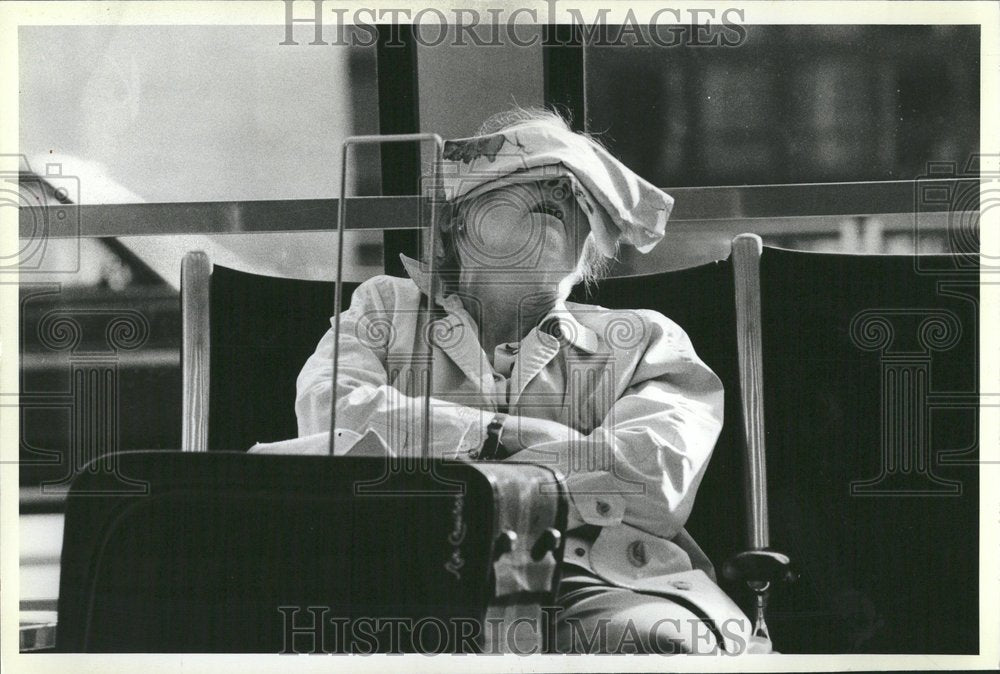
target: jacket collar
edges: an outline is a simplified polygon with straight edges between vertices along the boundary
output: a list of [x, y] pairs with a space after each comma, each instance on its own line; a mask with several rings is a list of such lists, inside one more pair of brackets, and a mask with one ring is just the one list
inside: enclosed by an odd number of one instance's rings
[[[565, 340], [577, 348], [588, 353], [595, 353], [599, 346], [599, 337], [595, 331], [579, 322], [569, 309], [564, 301], [560, 300], [540, 322], [537, 329], [544, 334]], [[422, 268], [421, 262], [400, 253], [400, 258], [405, 270], [411, 279], [422, 293], [429, 296], [430, 274]], [[456, 293], [446, 296], [440, 291], [434, 301], [451, 314], [464, 310], [461, 300]]]

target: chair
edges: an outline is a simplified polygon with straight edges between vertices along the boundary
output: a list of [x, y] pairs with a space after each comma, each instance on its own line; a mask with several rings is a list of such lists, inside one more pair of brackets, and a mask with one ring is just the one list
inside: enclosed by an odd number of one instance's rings
[[770, 548], [767, 473], [765, 448], [761, 340], [759, 260], [761, 255], [761, 240], [753, 234], [735, 236], [729, 259], [671, 272], [603, 280], [592, 294], [579, 286], [571, 300], [614, 308], [645, 308], [659, 310], [686, 330], [699, 355], [724, 382], [726, 421], [699, 491], [698, 503], [711, 502], [712, 508], [695, 508], [686, 527], [715, 563], [724, 562], [719, 584], [740, 603], [755, 623], [755, 634], [770, 637], [765, 617], [768, 595], [775, 586], [795, 579], [789, 557]]
[[[257, 442], [268, 442], [296, 437], [297, 427], [293, 404], [297, 374], [330, 325], [334, 293], [334, 283], [256, 275], [212, 264], [204, 253], [192, 252], [182, 260], [182, 338], [183, 386], [182, 449], [186, 451], [245, 450]], [[343, 306], [348, 306], [356, 283], [345, 283], [342, 292]]]
[[978, 384], [979, 267], [975, 257], [890, 255], [870, 256], [823, 254], [767, 249], [761, 260], [763, 344], [770, 500], [774, 538], [796, 561], [803, 580], [775, 596], [770, 617], [776, 633], [796, 652], [921, 653], [975, 653], [978, 649], [979, 552]]
[[[74, 481], [68, 500], [60, 588], [57, 650], [65, 652], [284, 652], [504, 652], [512, 647], [505, 634], [495, 635], [483, 626], [527, 617], [540, 626], [540, 607], [552, 601], [568, 507], [562, 484], [549, 468], [522, 464], [390, 462], [372, 458], [277, 457], [244, 455], [253, 442], [294, 438], [297, 432], [293, 406], [296, 374], [328, 327], [334, 284], [264, 277], [215, 266], [201, 252], [186, 255], [182, 267], [184, 410], [182, 452], [123, 452], [116, 457], [116, 473], [87, 469]], [[377, 621], [359, 636], [346, 635], [324, 622], [327, 615], [353, 626], [371, 618]], [[145, 485], [147, 492], [122, 495], [113, 488], [119, 473]], [[548, 630], [519, 635], [513, 649], [530, 649], [548, 638]], [[395, 623], [413, 626], [418, 632], [397, 631]], [[345, 307], [353, 286], [343, 288]]]
[[[760, 596], [771, 597], [766, 615], [777, 650], [788, 653], [898, 652], [972, 653], [978, 651], [977, 268], [957, 256], [853, 256], [760, 249], [754, 237], [738, 237], [730, 259], [690, 269], [603, 282], [594, 296], [582, 300], [611, 307], [652, 307], [672, 318], [687, 331], [699, 354], [724, 379], [728, 416], [687, 527], [715, 562], [730, 560], [720, 581], [751, 616], [756, 613]], [[211, 271], [197, 256], [185, 260], [185, 449], [244, 450], [255, 441], [294, 436], [293, 378], [327, 325], [331, 289], [314, 309], [286, 310], [288, 298], [305, 297], [299, 285], [308, 282], [263, 279], [216, 268]], [[277, 375], [254, 368], [266, 347], [240, 335], [265, 323], [254, 312], [268, 312], [265, 303], [238, 298], [267, 297], [292, 318], [300, 311], [316, 337], [303, 335], [286, 360], [285, 393], [276, 392]], [[772, 593], [774, 581], [789, 576], [783, 557], [768, 553], [769, 534], [794, 559], [801, 579], [787, 588]], [[204, 290], [234, 306], [241, 305], [240, 319], [209, 309]], [[285, 407], [264, 410], [251, 400], [260, 391]], [[372, 539], [373, 527], [358, 524], [354, 546]], [[206, 400], [228, 420], [208, 423]], [[228, 403], [216, 389], [219, 380], [234, 390]], [[210, 360], [211, 382], [195, 375]], [[736, 298], [734, 279], [750, 295]], [[228, 452], [219, 459], [253, 459]], [[754, 303], [754, 278], [759, 278], [759, 299]], [[763, 440], [768, 441], [766, 468], [763, 462]], [[271, 346], [280, 346], [286, 338], [277, 336]], [[240, 424], [257, 424], [251, 434]]]
[[[772, 594], [767, 620], [776, 649], [784, 653], [975, 653], [978, 649], [978, 503], [978, 264], [961, 255], [851, 255], [790, 251], [765, 246], [760, 259], [763, 397], [767, 448], [767, 499], [771, 540], [793, 560], [800, 580]], [[740, 420], [739, 366], [732, 287], [732, 259], [675, 272], [604, 281], [593, 296], [578, 299], [610, 307], [647, 306], [669, 316], [686, 330], [700, 356], [726, 382], [726, 421], [687, 527], [712, 560], [727, 560], [741, 548], [744, 525], [736, 514], [746, 510], [741, 484], [745, 418]], [[743, 582], [720, 578], [721, 585], [748, 608], [753, 605]]]
[[[291, 381], [326, 328], [326, 317], [334, 284], [271, 279], [211, 266], [203, 254], [193, 253], [185, 258], [183, 272], [185, 444], [186, 449], [249, 447], [254, 442], [295, 436], [294, 419], [262, 419], [259, 412], [267, 413], [267, 405], [283, 405], [290, 416], [293, 386], [284, 386], [284, 399], [275, 399], [274, 381]], [[745, 234], [734, 239], [733, 265], [726, 261], [690, 270], [656, 275], [659, 282], [694, 286], [699, 292], [687, 295], [715, 298], [714, 308], [699, 314], [721, 328], [703, 337], [716, 340], [711, 348], [727, 353], [718, 371], [726, 383], [728, 409], [744, 404], [744, 419], [761, 419], [760, 336], [757, 264], [760, 254], [760, 238]], [[740, 587], [749, 583], [755, 588], [753, 605], [748, 613], [755, 614], [758, 634], [768, 635], [764, 615], [768, 590], [776, 583], [792, 578], [788, 558], [768, 550], [766, 475], [762, 425], [757, 422], [744, 425], [742, 434], [728, 423], [725, 440], [735, 450], [715, 459], [729, 475], [745, 475], [745, 498], [727, 489], [728, 512], [747, 511], [747, 522], [742, 528], [731, 516], [718, 521], [710, 539], [728, 543], [707, 548], [720, 554], [712, 559], [728, 559], [726, 572]], [[643, 279], [614, 279], [601, 284], [600, 296], [612, 299], [608, 306], [635, 307], [637, 297], [646, 297]], [[273, 310], [278, 317], [294, 305], [292, 319], [274, 339], [271, 327], [264, 335], [263, 345], [244, 336], [246, 325], [266, 324]], [[259, 390], [250, 380], [268, 383], [264, 406], [245, 392]], [[267, 378], [252, 372], [264, 354], [271, 359]], [[237, 386], [210, 386], [203, 376], [205, 360], [209, 361], [210, 381], [234, 382]], [[206, 413], [205, 400], [211, 408], [228, 410], [221, 424]], [[741, 546], [736, 543], [744, 530], [749, 532], [749, 549], [729, 559]], [[207, 308], [204, 302], [206, 292], [212, 299]], [[350, 297], [345, 293], [342, 302], [345, 307]], [[219, 343], [219, 329], [227, 336]], [[662, 307], [642, 302], [651, 309]], [[740, 282], [734, 283], [738, 269]]]

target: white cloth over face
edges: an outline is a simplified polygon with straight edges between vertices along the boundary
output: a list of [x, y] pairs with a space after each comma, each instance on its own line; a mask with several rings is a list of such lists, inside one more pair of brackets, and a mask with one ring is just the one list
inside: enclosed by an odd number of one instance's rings
[[534, 121], [519, 124], [489, 135], [446, 141], [444, 149], [443, 186], [447, 200], [457, 203], [505, 185], [536, 181], [564, 175], [572, 175], [574, 193], [587, 216], [597, 245], [605, 256], [613, 256], [619, 240], [646, 254], [663, 238], [667, 221], [673, 207], [673, 198], [634, 173], [595, 141], [546, 121]]

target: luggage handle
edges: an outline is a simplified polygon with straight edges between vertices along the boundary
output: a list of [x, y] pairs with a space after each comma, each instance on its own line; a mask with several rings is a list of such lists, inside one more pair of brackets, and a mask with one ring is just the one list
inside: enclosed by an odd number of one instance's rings
[[[425, 307], [425, 324], [429, 329], [438, 282], [435, 266], [435, 246], [438, 230], [438, 196], [436, 192], [441, 186], [441, 168], [443, 156], [443, 139], [436, 133], [412, 133], [410, 134], [364, 135], [347, 137], [342, 144], [340, 190], [338, 202], [337, 228], [338, 240], [334, 306], [334, 343], [332, 359], [331, 423], [328, 454], [333, 457], [336, 437], [337, 386], [339, 367], [339, 348], [344, 238], [346, 214], [346, 191], [348, 167], [348, 151], [351, 146], [403, 142], [434, 143], [433, 179], [429, 230], [429, 243], [428, 270], [430, 278], [429, 297]], [[430, 405], [433, 374], [433, 357], [427, 363], [424, 391], [422, 442], [421, 456], [425, 459], [430, 458]]]

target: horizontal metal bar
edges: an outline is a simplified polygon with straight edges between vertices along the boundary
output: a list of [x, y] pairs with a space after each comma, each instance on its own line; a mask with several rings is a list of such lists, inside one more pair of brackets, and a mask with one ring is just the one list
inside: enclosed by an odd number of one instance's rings
[[[822, 216], [841, 216], [925, 212], [965, 212], [978, 210], [978, 178], [948, 178], [910, 181], [707, 187], [665, 188], [676, 200], [671, 222], [740, 220]], [[336, 230], [338, 202], [334, 199], [86, 205], [51, 205], [50, 209], [70, 210], [58, 222], [46, 215], [45, 207], [20, 207], [20, 237], [35, 238], [48, 227], [49, 237], [108, 237], [167, 234], [222, 234], [231, 233]], [[418, 196], [350, 197], [346, 203], [348, 229], [404, 229], [419, 228]]]
[[[77, 210], [78, 216], [65, 219], [50, 228], [49, 236], [115, 237], [133, 235], [172, 234], [214, 234], [264, 232], [336, 230], [337, 199], [312, 200], [272, 200], [229, 202], [193, 202], [57, 206], [61, 209]], [[418, 198], [414, 196], [398, 197], [349, 197], [346, 206], [352, 229], [387, 229], [416, 227]], [[20, 212], [20, 231], [22, 239], [37, 236], [43, 214], [39, 208], [21, 207]]]
[[399, 142], [414, 142], [433, 141], [437, 143], [443, 142], [442, 138], [437, 134], [424, 132], [424, 133], [384, 134], [361, 135], [348, 137], [343, 144], [347, 145], [377, 144]]

